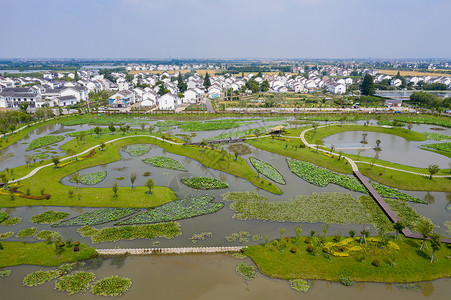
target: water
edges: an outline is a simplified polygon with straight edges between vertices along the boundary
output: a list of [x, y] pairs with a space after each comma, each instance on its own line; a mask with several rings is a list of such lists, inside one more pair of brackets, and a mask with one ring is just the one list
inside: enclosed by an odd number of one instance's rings
[[[342, 151], [345, 153], [358, 155], [358, 146], [362, 138], [363, 133], [367, 134], [366, 140], [369, 144], [360, 144], [366, 148], [362, 150], [360, 155], [367, 157], [375, 157], [379, 160], [387, 161], [415, 167], [427, 168], [431, 164], [436, 164], [441, 168], [448, 168], [450, 160], [448, 157], [419, 148], [422, 145], [431, 144], [441, 142], [429, 140], [419, 142], [409, 141], [401, 137], [384, 133], [360, 131], [347, 131], [329, 136], [323, 139], [324, 144], [329, 147], [332, 145], [336, 145], [336, 151]], [[430, 125], [415, 125], [412, 130], [422, 132], [429, 131]], [[376, 151], [372, 148], [376, 147], [376, 139], [381, 141], [380, 147], [383, 151]], [[451, 128], [443, 128], [444, 130], [439, 133], [451, 136]]]
[[[422, 292], [402, 291], [393, 284], [365, 283], [357, 283], [349, 288], [338, 283], [323, 281], [314, 281], [313, 286], [307, 293], [301, 293], [290, 289], [287, 281], [269, 278], [259, 274], [253, 279], [247, 281], [235, 272], [235, 268], [240, 260], [224, 255], [206, 255], [160, 256], [151, 256], [121, 257], [99, 259], [88, 263], [85, 269], [96, 274], [96, 279], [114, 275], [129, 277], [132, 281], [132, 288], [119, 299], [151, 299], [168, 300], [177, 299], [192, 300], [215, 299], [220, 300], [237, 299], [241, 300], [254, 299], [335, 299], [339, 300], [358, 299], [378, 300], [383, 299], [413, 300], [418, 299], [445, 299], [449, 298], [450, 279], [444, 279], [418, 284], [423, 287]], [[2, 299], [14, 300], [33, 299], [46, 299], [50, 300], [70, 297], [54, 289], [54, 282], [48, 283], [41, 286], [30, 288], [22, 287], [22, 280], [27, 274], [43, 268], [32, 266], [12, 267], [12, 275], [8, 278], [0, 278], [0, 286], [2, 293]], [[77, 299], [99, 299], [88, 292], [71, 297]], [[250, 264], [249, 259], [244, 260]]]

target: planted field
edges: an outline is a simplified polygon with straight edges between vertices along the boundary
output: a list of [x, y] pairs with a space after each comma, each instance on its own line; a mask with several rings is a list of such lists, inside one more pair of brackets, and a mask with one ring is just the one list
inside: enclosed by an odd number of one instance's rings
[[66, 226], [75, 226], [92, 225], [96, 225], [116, 221], [120, 219], [131, 215], [140, 211], [140, 209], [134, 208], [104, 208], [88, 212], [74, 218], [69, 219], [65, 221], [59, 222], [52, 225], [53, 227]]
[[286, 184], [286, 183], [283, 177], [274, 167], [267, 163], [257, 159], [253, 157], [249, 157], [250, 161], [259, 174], [261, 174], [274, 181], [281, 184]]
[[181, 181], [184, 184], [192, 188], [197, 189], [202, 189], [206, 190], [213, 189], [217, 189], [228, 188], [228, 184], [221, 181], [215, 178], [205, 177], [193, 177], [191, 178], [182, 178]]
[[186, 170], [177, 160], [163, 156], [155, 156], [151, 158], [146, 158], [142, 160], [145, 163], [151, 165], [155, 167], [158, 167], [170, 169], [182, 171], [186, 171]]
[[448, 142], [444, 143], [439, 143], [424, 145], [422, 146], [429, 148], [442, 151], [451, 152], [451, 142]]
[[425, 132], [425, 136], [426, 135], [428, 140], [434, 140], [438, 141], [445, 140], [451, 140], [451, 136], [447, 135], [440, 134], [436, 133]]
[[[108, 171], [98, 171], [100, 172], [95, 172], [80, 176], [80, 183], [87, 185], [95, 185], [101, 182], [106, 178], [107, 172]], [[72, 177], [69, 182], [76, 183], [73, 179]]]
[[271, 202], [267, 201], [235, 201], [230, 204], [230, 208], [236, 212], [233, 218], [245, 220], [263, 220], [281, 222], [306, 222], [313, 223], [320, 222], [325, 223], [348, 224], [364, 224], [368, 222], [368, 217], [363, 207], [351, 194], [343, 193], [314, 193], [311, 195], [305, 195], [299, 196], [292, 200], [286, 201]]
[[36, 215], [32, 217], [31, 216], [30, 222], [38, 224], [52, 224], [56, 222], [60, 221], [66, 218], [70, 215], [70, 213], [62, 212], [60, 212], [51, 210], [45, 212], [41, 214]]
[[112, 296], [120, 296], [130, 289], [132, 282], [130, 278], [125, 277], [111, 276], [98, 281], [93, 284], [91, 288], [91, 291], [94, 295], [99, 296], [111, 297]]
[[82, 271], [83, 272], [77, 272], [72, 275], [65, 275], [59, 278], [55, 283], [55, 289], [56, 289], [62, 292], [66, 292], [69, 295], [75, 294], [87, 291], [91, 283], [95, 278], [95, 274], [90, 272], [86, 272]]
[[[350, 190], [363, 193], [369, 193], [364, 186], [357, 178], [348, 176], [343, 174], [339, 174], [324, 168], [318, 167], [310, 163], [305, 162], [289, 158], [287, 158], [287, 162], [291, 171], [298, 176], [310, 183], [319, 186], [324, 187], [331, 183], [335, 184]], [[373, 182], [371, 183], [376, 190], [382, 197], [399, 199], [414, 202], [423, 203], [424, 201], [392, 188]]]
[[149, 145], [141, 144], [136, 144], [132, 145], [129, 145], [122, 149], [131, 156], [140, 156], [144, 154], [149, 152], [151, 148]]
[[266, 201], [269, 199], [268, 198], [259, 194], [255, 192], [228, 192], [223, 194], [222, 193], [223, 200], [226, 201], [254, 201], [252, 200]]
[[209, 196], [200, 196], [200, 197], [180, 199], [163, 205], [153, 209], [151, 209], [120, 222], [116, 225], [123, 225], [146, 224], [172, 221], [190, 218], [213, 213], [217, 211], [223, 207], [223, 203], [212, 203], [215, 197]]
[[51, 135], [49, 136], [45, 136], [35, 139], [30, 143], [26, 149], [26, 151], [29, 151], [47, 146], [48, 145], [60, 142], [60, 141], [64, 140], [64, 136], [58, 136], [60, 135], [55, 136]]
[[140, 238], [147, 239], [151, 239], [159, 237], [163, 237], [168, 239], [176, 237], [181, 234], [180, 228], [180, 224], [175, 222], [170, 222], [166, 223], [163, 223], [148, 225], [122, 226], [118, 227], [107, 227], [100, 229], [90, 228], [90, 231], [85, 225], [84, 232], [84, 236], [90, 236], [92, 243], [111, 242], [122, 240], [132, 240]]

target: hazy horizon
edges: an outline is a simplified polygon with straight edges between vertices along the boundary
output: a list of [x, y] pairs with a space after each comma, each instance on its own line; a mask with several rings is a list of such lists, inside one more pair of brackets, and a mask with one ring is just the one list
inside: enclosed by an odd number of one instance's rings
[[377, 59], [448, 59], [451, 42], [447, 37], [451, 23], [449, 16], [451, 1], [443, 0], [369, 0], [365, 1], [353, 0], [336, 1], [332, 0], [209, 0], [86, 0], [72, 1], [0, 0], [0, 4], [4, 9], [3, 24], [7, 24], [0, 53], [0, 58], [40, 58], [131, 59], [152, 58], [156, 60], [177, 59]]

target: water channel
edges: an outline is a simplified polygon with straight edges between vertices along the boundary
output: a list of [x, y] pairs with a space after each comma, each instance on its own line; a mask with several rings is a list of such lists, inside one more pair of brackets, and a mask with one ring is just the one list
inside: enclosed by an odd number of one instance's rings
[[[314, 281], [314, 287], [306, 294], [301, 294], [289, 288], [287, 281], [271, 279], [260, 274], [257, 278], [247, 282], [234, 272], [237, 259], [224, 255], [186, 255], [182, 256], [164, 256], [101, 258], [88, 262], [86, 268], [96, 274], [98, 278], [114, 274], [130, 277], [133, 282], [132, 290], [125, 295], [123, 299], [146, 299], [153, 297], [160, 299], [252, 299], [272, 299], [276, 298], [295, 299], [302, 297], [312, 299], [361, 297], [367, 299], [384, 297], [404, 299], [443, 299], [449, 291], [449, 278], [426, 283], [422, 292], [401, 291], [393, 284], [359, 283], [350, 288], [332, 282]], [[132, 171], [138, 171], [137, 185], [143, 185], [146, 179], [141, 173], [151, 172], [156, 185], [171, 187], [179, 198], [208, 194], [214, 196], [216, 201], [222, 201], [222, 194], [229, 191], [254, 191], [269, 198], [270, 201], [281, 201], [316, 192], [350, 192], [343, 188], [330, 184], [326, 187], [320, 187], [310, 184], [290, 172], [285, 157], [251, 147], [252, 153], [242, 157], [248, 160], [251, 155], [271, 164], [284, 176], [287, 185], [279, 185], [284, 195], [274, 195], [256, 187], [244, 179], [206, 167], [192, 159], [170, 153], [159, 147], [153, 145], [149, 153], [134, 158], [120, 149], [121, 160], [113, 163], [80, 170], [81, 175], [101, 170], [107, 170], [107, 178], [95, 187], [108, 187], [116, 177], [125, 176], [125, 180], [118, 182], [123, 186], [129, 186], [129, 176]], [[247, 221], [234, 219], [226, 201], [224, 208], [213, 214], [180, 221], [183, 235], [170, 240], [163, 239], [124, 241], [113, 243], [100, 243], [92, 246], [99, 248], [112, 248], [151, 247], [156, 240], [160, 247], [189, 247], [194, 245], [189, 239], [193, 234], [207, 231], [213, 233], [213, 238], [200, 242], [194, 246], [238, 246], [238, 242], [229, 243], [224, 238], [234, 232], [246, 231], [252, 234], [260, 234], [270, 239], [278, 238], [280, 228], [286, 227], [286, 235], [294, 235], [294, 228], [298, 223]], [[382, 150], [380, 159], [406, 164], [410, 162], [420, 165], [421, 161], [418, 157], [428, 156], [428, 162], [434, 159], [443, 167], [444, 162], [433, 153], [417, 149], [416, 144], [394, 136], [368, 133], [367, 141], [380, 139]], [[22, 223], [14, 226], [0, 226], [0, 232], [12, 231], [16, 232], [24, 228], [35, 226], [40, 230], [58, 230], [64, 237], [90, 244], [89, 238], [81, 238], [74, 227], [60, 227], [56, 229], [48, 225], [34, 225], [28, 221], [30, 217], [51, 209], [68, 212], [75, 216], [94, 208], [33, 206], [2, 209], [12, 216], [23, 217]], [[43, 268], [32, 266], [12, 266], [13, 274], [10, 278], [0, 278], [1, 292], [9, 299], [28, 299], [32, 297], [51, 299], [60, 299], [67, 295], [53, 291], [52, 283], [34, 288], [22, 288], [22, 279], [26, 274]], [[413, 208], [434, 222], [437, 232], [444, 236], [450, 236], [443, 224], [451, 219], [448, 207], [451, 202], [451, 193], [437, 192], [408, 192], [412, 196], [427, 200], [429, 205], [410, 203]], [[24, 165], [23, 158], [26, 152], [27, 143], [38, 137], [47, 135], [54, 130], [63, 129], [62, 125], [56, 124], [43, 127], [29, 134], [26, 138], [4, 150], [0, 154], [12, 152], [17, 155], [0, 163], [1, 169]], [[180, 183], [181, 177], [204, 176], [217, 178], [229, 184], [229, 188], [221, 190], [203, 191], [192, 189]], [[184, 172], [153, 167], [143, 163], [142, 158], [163, 155], [178, 160], [188, 171]], [[344, 225], [332, 224], [327, 234], [346, 233], [351, 229], [359, 231], [366, 227], [376, 234], [374, 227], [368, 224], [354, 224]], [[334, 135], [325, 139], [325, 143], [343, 144], [356, 142], [362, 132], [349, 132], [342, 136]], [[239, 127], [235, 131], [283, 123], [283, 121], [257, 122]], [[320, 233], [322, 224], [301, 223], [305, 232], [312, 230]], [[195, 139], [200, 140], [214, 136], [226, 131], [199, 132]], [[64, 141], [51, 147], [51, 151], [62, 153], [59, 146], [72, 138], [66, 137]], [[416, 124], [413, 130], [425, 132], [432, 126]], [[89, 125], [65, 126], [83, 131], [94, 127]], [[90, 293], [77, 295], [77, 299], [94, 299]], [[68, 177], [61, 179], [62, 184], [73, 186]], [[403, 155], [394, 155], [400, 143]], [[180, 129], [173, 129], [174, 134], [181, 133]], [[450, 129], [445, 129], [444, 134], [450, 135]], [[402, 160], [407, 154], [410, 160]], [[111, 223], [95, 227], [111, 226]], [[351, 192], [355, 197], [362, 194]], [[259, 243], [250, 240], [249, 244]]]

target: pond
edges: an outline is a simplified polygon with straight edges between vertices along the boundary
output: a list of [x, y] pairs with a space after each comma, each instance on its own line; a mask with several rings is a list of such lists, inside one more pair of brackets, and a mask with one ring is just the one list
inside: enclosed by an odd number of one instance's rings
[[[235, 268], [240, 260], [224, 255], [206, 255], [160, 256], [147, 256], [101, 258], [89, 261], [82, 269], [95, 273], [97, 279], [113, 275], [129, 277], [132, 281], [132, 289], [118, 299], [158, 299], [162, 300], [183, 299], [216, 299], [220, 300], [237, 299], [330, 299], [344, 300], [355, 299], [367, 299], [371, 300], [388, 299], [408, 300], [423, 299], [448, 299], [451, 279], [442, 279], [418, 284], [423, 290], [417, 292], [400, 290], [395, 284], [363, 283], [355, 283], [350, 289], [338, 283], [323, 281], [313, 281], [313, 287], [306, 293], [301, 293], [290, 289], [287, 281], [269, 278], [259, 274], [254, 279], [247, 281], [235, 272]], [[54, 289], [54, 282], [31, 288], [22, 287], [22, 280], [27, 274], [44, 268], [33, 266], [20, 266], [9, 268], [13, 271], [11, 277], [0, 279], [0, 286], [3, 298], [8, 300], [23, 299], [59, 299], [69, 297]], [[88, 292], [72, 296], [78, 299], [99, 299]], [[251, 262], [246, 258], [247, 263]]]
[[[448, 168], [450, 160], [448, 157], [419, 148], [419, 146], [427, 144], [438, 143], [430, 140], [419, 142], [410, 141], [398, 136], [384, 133], [360, 131], [348, 131], [329, 136], [323, 139], [323, 143], [328, 147], [335, 145], [337, 151], [341, 151], [345, 153], [358, 155], [359, 148], [363, 147], [360, 154], [361, 156], [377, 158], [377, 160], [381, 160], [416, 167], [426, 168], [431, 164], [436, 164], [441, 168]], [[381, 151], [373, 150], [376, 145], [376, 140], [381, 140], [380, 146]], [[367, 144], [361, 144], [362, 138], [362, 134], [367, 134], [366, 138]], [[447, 134], [450, 130], [443, 130], [442, 134]]]

